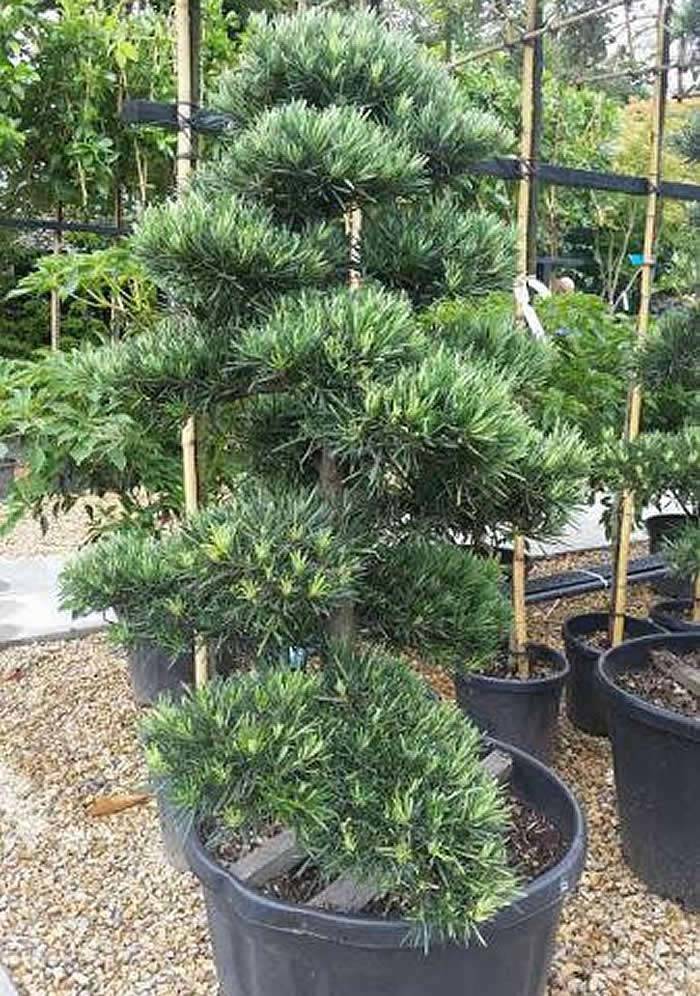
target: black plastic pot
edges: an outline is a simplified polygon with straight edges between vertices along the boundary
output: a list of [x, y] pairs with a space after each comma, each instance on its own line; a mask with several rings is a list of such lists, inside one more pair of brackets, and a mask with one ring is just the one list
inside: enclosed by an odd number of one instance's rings
[[150, 641], [141, 641], [129, 650], [130, 675], [135, 698], [140, 705], [152, 705], [161, 693], [168, 692], [176, 699], [182, 696], [185, 688], [193, 683], [194, 675], [194, 667], [193, 652], [186, 651], [175, 656]]
[[[587, 636], [607, 629], [609, 616], [605, 613], [597, 612], [572, 616], [564, 622], [563, 631], [566, 654], [570, 667], [570, 673], [566, 691], [566, 701], [567, 713], [572, 723], [580, 730], [594, 736], [607, 736], [606, 706], [595, 680], [595, 666], [601, 654], [600, 650], [586, 641]], [[660, 633], [660, 628], [651, 621], [625, 616], [624, 640]]]
[[569, 670], [565, 657], [554, 649], [538, 644], [527, 644], [529, 659], [539, 658], [550, 662], [557, 671], [552, 676], [524, 681], [477, 674], [456, 674], [455, 681], [457, 699], [462, 711], [476, 722], [481, 729], [496, 738], [520, 748], [549, 764], [554, 750], [561, 697]]
[[686, 611], [692, 608], [692, 599], [675, 599], [657, 603], [650, 609], [650, 617], [653, 622], [664, 629], [674, 632], [700, 632], [700, 623], [690, 621], [684, 617]]
[[[645, 524], [649, 540], [649, 549], [651, 554], [663, 552], [665, 541], [670, 538], [691, 521], [690, 516], [675, 514], [659, 514], [647, 517]], [[653, 582], [652, 586], [656, 592], [669, 598], [686, 597], [690, 594], [690, 580], [676, 577], [668, 576]]]
[[428, 953], [405, 944], [410, 925], [403, 921], [321, 911], [263, 896], [240, 882], [209, 856], [197, 834], [191, 832], [185, 844], [190, 867], [202, 882], [217, 969], [221, 996], [467, 996], [543, 996], [563, 899], [578, 881], [585, 859], [585, 828], [580, 808], [568, 789], [550, 770], [513, 747], [504, 747], [514, 758], [513, 788], [557, 823], [570, 845], [561, 862], [526, 887], [522, 896], [483, 928], [485, 946], [475, 940], [469, 948], [454, 944], [433, 946]]
[[4, 501], [7, 497], [14, 479], [17, 466], [17, 461], [11, 457], [0, 460], [0, 501]]
[[689, 909], [700, 910], [700, 793], [697, 788], [700, 769], [700, 721], [653, 705], [617, 686], [614, 679], [621, 673], [646, 668], [650, 650], [664, 648], [679, 654], [700, 648], [700, 633], [690, 634], [670, 634], [631, 641], [606, 653], [597, 665], [599, 685], [608, 705], [618, 805], [624, 854], [632, 869], [654, 893], [683, 902]]
[[658, 514], [647, 517], [644, 522], [648, 535], [650, 553], [662, 552], [665, 541], [685, 526], [690, 520], [688, 515], [675, 514]]

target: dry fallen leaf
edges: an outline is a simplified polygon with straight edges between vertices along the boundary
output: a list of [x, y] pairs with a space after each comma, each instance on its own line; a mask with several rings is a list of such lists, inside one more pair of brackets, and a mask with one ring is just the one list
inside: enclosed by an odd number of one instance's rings
[[115, 814], [130, 808], [144, 804], [152, 799], [153, 795], [149, 793], [133, 793], [133, 794], [106, 796], [96, 798], [86, 806], [86, 811], [89, 816], [97, 817]]

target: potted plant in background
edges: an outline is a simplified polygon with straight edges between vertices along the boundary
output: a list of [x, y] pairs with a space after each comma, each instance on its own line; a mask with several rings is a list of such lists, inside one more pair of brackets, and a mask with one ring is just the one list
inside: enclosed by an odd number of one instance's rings
[[[517, 847], [502, 793], [481, 764], [481, 738], [452, 705], [433, 699], [398, 650], [466, 657], [496, 652], [507, 615], [494, 563], [464, 548], [489, 506], [521, 476], [530, 447], [555, 445], [520, 403], [513, 380], [491, 360], [470, 353], [438, 327], [425, 328], [420, 311], [441, 295], [477, 292], [498, 223], [457, 211], [461, 174], [471, 159], [495, 151], [504, 138], [496, 121], [471, 109], [448, 74], [405, 36], [386, 30], [374, 16], [314, 12], [250, 26], [239, 67], [223, 85], [220, 104], [234, 125], [182, 201], [147, 211], [134, 243], [153, 279], [166, 291], [175, 315], [165, 341], [152, 331], [128, 354], [102, 354], [93, 371], [102, 382], [155, 399], [196, 381], [206, 405], [228, 409], [226, 447], [233, 461], [263, 489], [249, 491], [243, 478], [230, 482], [234, 505], [226, 530], [227, 496], [180, 532], [191, 548], [189, 589], [196, 630], [204, 633], [217, 616], [251, 646], [254, 671], [200, 689], [177, 704], [160, 702], [144, 726], [149, 759], [172, 804], [190, 815], [189, 857], [204, 886], [222, 991], [255, 994], [379, 991], [462, 993], [467, 978], [484, 992], [541, 994], [562, 897], [579, 875], [585, 845], [579, 808], [556, 776], [513, 748], [512, 825], [535, 808], [552, 831], [533, 863], [507, 848]], [[277, 837], [280, 826], [292, 831], [307, 856], [265, 895], [231, 871], [230, 862], [257, 840]], [[280, 609], [280, 598], [301, 578], [307, 607], [329, 592], [328, 571], [308, 571], [330, 545], [357, 553], [329, 613]], [[346, 872], [372, 893], [368, 911], [346, 900], [338, 912], [314, 909], [314, 898], [329, 879]], [[293, 547], [318, 507], [325, 523], [306, 552]], [[444, 226], [441, 240], [419, 237], [438, 217]], [[391, 251], [362, 254], [392, 233]], [[487, 284], [512, 276], [496, 262]], [[425, 574], [442, 601], [425, 600]], [[381, 618], [373, 600], [380, 589], [386, 595]], [[478, 930], [489, 943], [464, 945]]]
[[666, 557], [673, 575], [685, 582], [691, 581], [692, 598], [684, 599], [673, 599], [657, 603], [652, 608], [650, 614], [652, 620], [665, 629], [682, 632], [700, 629], [700, 525], [692, 524], [684, 527], [665, 547]]
[[610, 735], [613, 751], [617, 802], [624, 854], [631, 867], [653, 892], [683, 903], [689, 910], [700, 910], [700, 838], [697, 831], [700, 814], [696, 779], [700, 764], [700, 636], [699, 632], [661, 634], [629, 641], [607, 652], [598, 663], [598, 681], [608, 709]]
[[[663, 535], [685, 524], [697, 514], [697, 447], [692, 431], [698, 415], [700, 343], [697, 305], [669, 310], [659, 320], [636, 357], [630, 360], [630, 367], [635, 366], [646, 389], [643, 411], [643, 434], [630, 446], [611, 441], [611, 433], [599, 443], [594, 484], [602, 485], [608, 506], [625, 485], [635, 491], [635, 506], [640, 516], [643, 508], [671, 503], [683, 512], [646, 518], [652, 552], [660, 552]], [[608, 647], [608, 614], [603, 612], [592, 612], [571, 617], [564, 623], [563, 632], [567, 657], [571, 667], [571, 677], [567, 687], [567, 711], [572, 722], [581, 730], [593, 735], [605, 735], [607, 727], [604, 705], [593, 679], [595, 666], [600, 653]], [[652, 621], [627, 617], [625, 639], [654, 634], [656, 630]], [[678, 580], [664, 579], [654, 584], [657, 590], [678, 594]]]
[[[700, 306], [696, 303], [671, 309], [660, 318], [655, 328], [642, 347], [639, 365], [642, 382], [646, 390], [644, 421], [645, 431], [677, 434], [686, 426], [697, 425], [700, 421]], [[685, 507], [682, 494], [680, 503], [672, 492], [665, 494], [658, 489], [652, 502], [661, 508], [675, 498], [682, 508], [647, 516], [645, 522], [649, 537], [650, 553], [661, 552], [665, 540], [687, 523], [688, 516], [696, 515], [696, 509]], [[669, 595], [678, 594], [678, 578], [668, 582], [665, 578], [657, 589]]]

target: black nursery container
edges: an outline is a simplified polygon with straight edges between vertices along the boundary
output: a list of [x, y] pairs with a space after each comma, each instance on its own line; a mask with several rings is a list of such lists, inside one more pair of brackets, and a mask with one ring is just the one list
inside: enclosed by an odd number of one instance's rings
[[[585, 639], [592, 634], [607, 630], [609, 617], [606, 613], [596, 612], [573, 616], [566, 620], [563, 627], [563, 635], [570, 672], [566, 692], [567, 713], [572, 723], [580, 730], [593, 736], [607, 736], [606, 704], [599, 691], [595, 678], [595, 666], [602, 652]], [[625, 616], [624, 640], [661, 633], [660, 628], [651, 621]]]
[[580, 808], [566, 786], [543, 765], [511, 747], [504, 747], [514, 758], [512, 787], [527, 801], [547, 814], [559, 827], [569, 846], [560, 862], [525, 888], [521, 897], [483, 928], [484, 946], [475, 939], [469, 947], [453, 944], [432, 946], [428, 953], [405, 944], [410, 925], [403, 921], [327, 912], [267, 897], [242, 884], [208, 855], [199, 837], [191, 832], [185, 844], [190, 867], [202, 882], [220, 988], [220, 996], [468, 996], [543, 996], [563, 899], [579, 880], [585, 857], [585, 828]]
[[139, 705], [153, 705], [161, 693], [168, 692], [176, 699], [180, 697], [187, 686], [193, 684], [194, 676], [194, 660], [192, 651], [185, 651], [177, 655], [167, 652], [156, 644], [149, 641], [142, 641], [134, 645], [129, 652], [129, 662], [130, 676], [135, 697]]
[[551, 760], [555, 744], [559, 709], [562, 693], [569, 671], [568, 663], [561, 653], [544, 645], [527, 644], [528, 658], [544, 660], [551, 664], [555, 671], [551, 676], [523, 681], [476, 674], [459, 674], [454, 678], [458, 703], [465, 714], [474, 720], [479, 727], [491, 736], [520, 748], [548, 764]]
[[693, 602], [689, 599], [674, 599], [656, 603], [650, 611], [650, 617], [654, 623], [666, 630], [673, 632], [700, 632], [700, 623], [684, 618], [686, 611], [692, 608]]
[[655, 894], [683, 902], [690, 910], [700, 910], [700, 721], [666, 709], [659, 708], [615, 685], [615, 678], [623, 672], [646, 668], [650, 650], [663, 648], [679, 654], [700, 650], [700, 633], [690, 634], [670, 634], [631, 641], [605, 653], [598, 665], [598, 680], [609, 709], [610, 734], [613, 750], [616, 788], [624, 854], [632, 869]]

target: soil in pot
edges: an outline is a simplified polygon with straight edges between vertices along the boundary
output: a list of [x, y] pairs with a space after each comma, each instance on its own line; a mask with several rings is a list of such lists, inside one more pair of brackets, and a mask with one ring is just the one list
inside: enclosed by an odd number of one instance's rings
[[568, 672], [567, 661], [560, 652], [540, 644], [529, 644], [527, 648], [529, 667], [528, 679], [519, 678], [515, 663], [507, 651], [503, 651], [486, 673], [458, 673], [455, 677], [455, 690], [460, 707], [483, 731], [496, 738], [519, 747], [546, 763], [550, 762], [554, 752], [560, 701]]
[[[596, 736], [607, 736], [606, 704], [598, 689], [595, 679], [595, 667], [599, 658], [610, 646], [608, 634], [609, 617], [607, 613], [599, 612], [572, 616], [563, 625], [563, 635], [567, 658], [571, 669], [566, 691], [567, 714], [574, 725], [585, 733]], [[649, 620], [625, 617], [624, 640], [660, 633], [661, 629]]]
[[700, 633], [666, 634], [627, 642], [605, 654], [597, 665], [600, 688], [608, 703], [623, 854], [633, 871], [654, 893], [678, 901], [691, 910], [700, 910], [700, 795], [697, 790], [700, 767], [700, 718], [693, 702], [657, 673], [681, 660], [686, 667], [700, 656]]
[[649, 652], [648, 665], [641, 671], [627, 671], [617, 676], [616, 684], [633, 694], [638, 695], [653, 705], [675, 711], [690, 718], [700, 718], [700, 697], [674, 678], [672, 672], [675, 665], [682, 664], [697, 668], [700, 681], [700, 650], [682, 657], [665, 648]]

